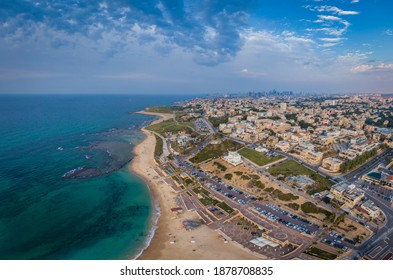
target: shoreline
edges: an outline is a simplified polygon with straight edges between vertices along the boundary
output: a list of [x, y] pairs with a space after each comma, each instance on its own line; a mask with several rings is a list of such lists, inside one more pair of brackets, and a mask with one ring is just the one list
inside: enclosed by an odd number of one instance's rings
[[[154, 149], [156, 142], [154, 134], [143, 127], [141, 131], [145, 134], [146, 138], [133, 149], [134, 157], [128, 167], [129, 171], [140, 177], [147, 185], [152, 197], [153, 211], [150, 223], [150, 231], [144, 246], [136, 253], [133, 259], [151, 260], [166, 259], [172, 260], [183, 259], [195, 260], [198, 259], [230, 259], [234, 260], [239, 259], [261, 259], [261, 257], [245, 250], [232, 242], [224, 243], [220, 238], [220, 233], [204, 225], [191, 231], [186, 231], [182, 223], [184, 219], [199, 219], [196, 213], [187, 211], [180, 214], [174, 214], [170, 209], [178, 206], [176, 201], [178, 194], [168, 185], [163, 180], [153, 169], [157, 166], [154, 157]], [[173, 117], [173, 114], [163, 114], [141, 111], [137, 114], [145, 114], [159, 117], [159, 119], [152, 121], [149, 125], [158, 123]]]

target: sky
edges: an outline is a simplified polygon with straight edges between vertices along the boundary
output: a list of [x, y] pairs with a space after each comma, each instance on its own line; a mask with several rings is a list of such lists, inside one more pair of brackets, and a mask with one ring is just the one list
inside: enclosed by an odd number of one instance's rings
[[100, 1], [85, 0], [0, 0], [0, 93], [130, 93], [147, 94], [230, 93], [256, 91], [283, 90], [323, 93], [393, 93], [393, 1], [387, 0], [185, 0], [107, 0]]

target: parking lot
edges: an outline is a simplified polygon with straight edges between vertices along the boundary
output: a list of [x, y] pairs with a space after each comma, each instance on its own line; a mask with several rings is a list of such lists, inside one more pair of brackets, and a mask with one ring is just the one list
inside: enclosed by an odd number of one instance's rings
[[376, 195], [387, 201], [392, 202], [393, 202], [393, 190], [368, 182], [365, 182], [361, 185], [365, 188], [369, 190], [375, 195]]
[[271, 203], [263, 204], [265, 203], [256, 203], [254, 207], [257, 211], [271, 220], [280, 223], [297, 231], [306, 234], [311, 235], [315, 234], [319, 227], [316, 225], [303, 218], [288, 212]]
[[330, 231], [329, 234], [326, 235], [322, 238], [321, 242], [340, 250], [347, 251], [350, 247], [351, 249], [355, 246], [356, 242], [345, 237], [333, 231]]

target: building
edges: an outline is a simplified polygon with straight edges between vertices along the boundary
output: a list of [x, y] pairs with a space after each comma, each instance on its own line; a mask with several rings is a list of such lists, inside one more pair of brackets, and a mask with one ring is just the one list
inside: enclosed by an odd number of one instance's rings
[[284, 152], [288, 152], [291, 148], [291, 146], [288, 141], [279, 141], [275, 146], [275, 148], [279, 149]]
[[336, 200], [344, 204], [345, 205], [342, 205], [347, 207], [352, 208], [356, 205], [362, 200], [364, 196], [364, 192], [353, 184], [350, 185], [344, 182], [340, 183], [333, 186], [332, 187], [330, 191], [333, 195]]
[[306, 149], [301, 152], [300, 156], [307, 162], [314, 165], [319, 165], [321, 162], [323, 158], [323, 153], [321, 152], [317, 152], [307, 149]]
[[371, 200], [367, 200], [359, 206], [366, 212], [367, 212], [368, 216], [373, 219], [379, 216], [381, 212], [380, 208], [375, 205]]
[[243, 161], [241, 157], [241, 155], [236, 152], [229, 151], [227, 156], [224, 156], [223, 159], [234, 166], [237, 166], [243, 163]]
[[285, 102], [281, 102], [283, 103], [280, 103], [280, 110], [281, 112], [285, 112], [287, 109], [287, 104]]
[[328, 158], [323, 159], [322, 163], [322, 167], [330, 172], [334, 173], [339, 172], [341, 165], [343, 162], [343, 161], [337, 158], [330, 157]]
[[311, 186], [315, 184], [316, 182], [312, 179], [308, 177], [303, 175], [298, 175], [300, 176], [294, 176], [287, 178], [288, 182], [294, 185], [298, 186], [298, 187], [303, 189], [309, 186]]

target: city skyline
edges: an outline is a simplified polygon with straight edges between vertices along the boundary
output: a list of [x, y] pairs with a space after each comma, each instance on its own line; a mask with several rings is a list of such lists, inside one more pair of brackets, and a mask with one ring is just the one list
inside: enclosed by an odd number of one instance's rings
[[272, 89], [325, 93], [374, 93], [393, 93], [393, 68], [391, 44], [393, 39], [393, 26], [389, 12], [393, 7], [389, 1], [342, 0], [260, 1], [133, 1], [52, 1], [43, 2], [35, 1], [2, 1], [0, 16], [0, 49], [2, 64], [0, 68], [0, 93], [202, 93], [264, 91]]

